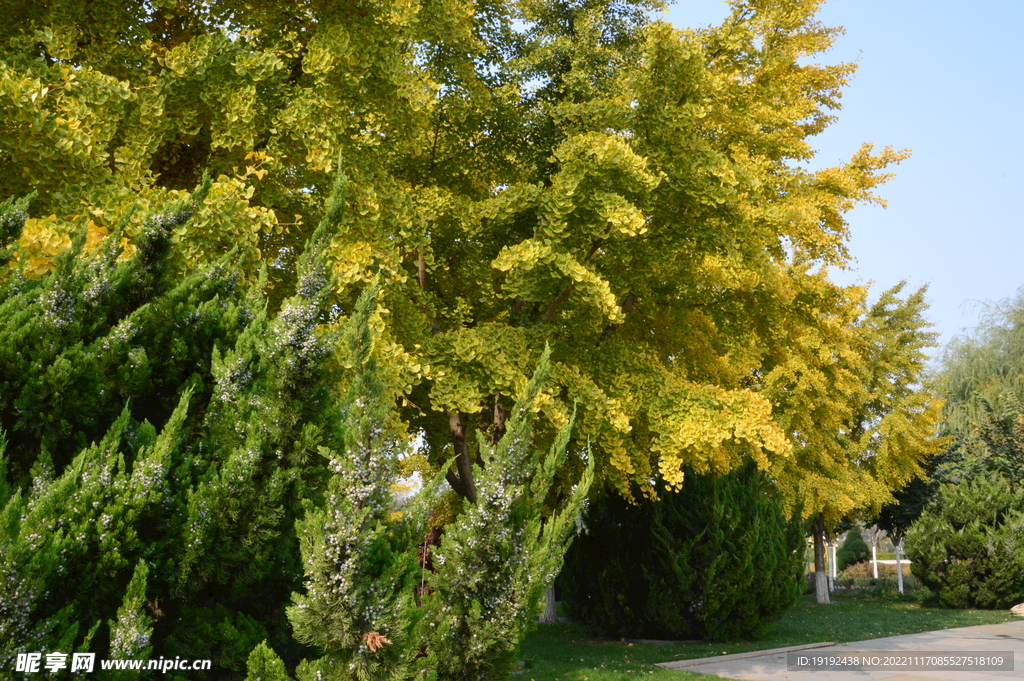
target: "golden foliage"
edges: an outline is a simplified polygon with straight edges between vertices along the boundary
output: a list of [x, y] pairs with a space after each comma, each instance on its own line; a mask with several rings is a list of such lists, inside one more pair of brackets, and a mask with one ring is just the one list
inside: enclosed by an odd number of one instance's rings
[[135, 236], [144, 217], [181, 198], [208, 168], [216, 180], [200, 213], [175, 235], [175, 266], [184, 273], [234, 250], [253, 273], [268, 263], [275, 292], [288, 290], [292, 262], [320, 211], [339, 155], [351, 182], [346, 217], [329, 248], [342, 312], [376, 274], [383, 278], [376, 321], [381, 366], [410, 430], [424, 434], [432, 466], [451, 456], [450, 413], [487, 432], [521, 392], [546, 343], [552, 348], [551, 383], [534, 406], [543, 413], [538, 438], [550, 438], [578, 403], [577, 439], [592, 442], [602, 472], [627, 496], [633, 484], [650, 494], [653, 475], [679, 486], [683, 465], [722, 471], [751, 456], [809, 509], [874, 506], [927, 455], [934, 406], [928, 397], [885, 399], [889, 336], [864, 325], [864, 291], [834, 286], [817, 268], [847, 264], [845, 213], [859, 202], [880, 202], [876, 190], [906, 153], [865, 145], [844, 165], [815, 172], [800, 167], [813, 153], [809, 139], [831, 123], [854, 64], [817, 64], [838, 32], [816, 21], [817, 0], [733, 0], [731, 16], [720, 26], [685, 32], [647, 16], [654, 2], [625, 3], [610, 15], [601, 3], [498, 2], [482, 7], [452, 0], [338, 4], [270, 0], [164, 4], [150, 16], [128, 3], [92, 6], [85, 24], [81, 0], [56, 0], [0, 25], [0, 154], [10, 172], [0, 179], [1, 195], [40, 194], [22, 244], [31, 277], [42, 273], [83, 215], [91, 216], [90, 246], [135, 206], [126, 236]]

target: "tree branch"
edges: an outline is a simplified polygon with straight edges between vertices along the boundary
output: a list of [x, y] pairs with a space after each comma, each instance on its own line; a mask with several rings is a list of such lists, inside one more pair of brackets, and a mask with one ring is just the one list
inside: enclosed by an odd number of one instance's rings
[[494, 401], [491, 440], [492, 444], [497, 444], [505, 434], [506, 430], [505, 424], [508, 412], [502, 407], [500, 399], [500, 394], [494, 394]]
[[[633, 293], [629, 293], [620, 305], [621, 312], [625, 315], [631, 309], [637, 300], [637, 296]], [[598, 344], [602, 343], [610, 339], [621, 325], [623, 324], [611, 324], [607, 325], [600, 339]]]
[[[417, 279], [420, 289], [424, 294], [427, 290], [428, 278], [423, 250], [422, 247], [417, 250]], [[441, 329], [436, 319], [424, 308], [424, 314], [427, 318], [432, 334], [437, 335], [441, 333]], [[426, 301], [424, 301], [424, 306], [426, 309]]]
[[573, 285], [569, 285], [562, 290], [542, 316], [540, 322], [543, 323], [548, 323], [562, 303], [566, 300], [571, 293], [574, 287]]
[[[545, 324], [550, 320], [561, 305], [568, 297], [574, 289], [574, 283], [563, 288], [552, 303], [542, 316], [540, 322]], [[594, 242], [584, 258], [583, 263], [588, 262], [597, 252], [606, 239], [602, 237]]]

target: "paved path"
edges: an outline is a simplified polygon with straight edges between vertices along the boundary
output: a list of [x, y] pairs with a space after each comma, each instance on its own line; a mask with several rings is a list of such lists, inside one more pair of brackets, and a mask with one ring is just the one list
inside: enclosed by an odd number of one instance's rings
[[[709, 658], [663, 663], [659, 665], [670, 669], [681, 669], [733, 679], [761, 681], [996, 681], [1001, 678], [1024, 679], [1024, 620], [996, 625], [984, 625], [868, 640], [840, 645], [808, 646], [803, 653], [794, 652], [793, 648]], [[947, 654], [953, 651], [969, 651], [974, 654], [998, 651], [1012, 651], [1014, 655], [1014, 671], [993, 671], [913, 670], [863, 671], [787, 670], [787, 654], [833, 654], [860, 651], [873, 654], [879, 651], [926, 651], [930, 654]]]

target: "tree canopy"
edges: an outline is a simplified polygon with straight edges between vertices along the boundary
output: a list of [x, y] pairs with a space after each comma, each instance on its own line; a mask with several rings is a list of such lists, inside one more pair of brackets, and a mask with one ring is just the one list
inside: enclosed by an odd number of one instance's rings
[[[874, 191], [905, 153], [866, 145], [841, 166], [811, 172], [812, 137], [830, 125], [854, 66], [816, 64], [838, 33], [815, 19], [820, 0], [735, 0], [723, 25], [683, 31], [655, 18], [656, 0], [321, 2], [165, 1], [143, 4], [56, 0], [14, 4], [0, 32], [0, 161], [11, 170], [0, 179], [0, 197], [40, 192], [19, 246], [31, 276], [43, 274], [76, 225], [86, 224], [91, 250], [124, 219], [129, 251], [141, 233], [143, 215], [178, 199], [209, 168], [214, 183], [192, 219], [173, 228], [173, 268], [187, 274], [235, 247], [242, 263], [268, 263], [276, 302], [294, 288], [294, 261], [309, 230], [302, 220], [322, 207], [339, 153], [353, 182], [343, 223], [325, 251], [336, 277], [341, 312], [351, 311], [359, 290], [379, 274], [378, 330], [383, 380], [399, 393], [400, 414], [410, 429], [422, 433], [433, 468], [456, 454], [448, 480], [459, 495], [475, 500], [479, 431], [493, 444], [503, 435], [513, 395], [521, 394], [545, 346], [551, 347], [551, 383], [537, 399], [539, 437], [551, 439], [579, 405], [574, 438], [592, 443], [601, 476], [625, 495], [634, 483], [651, 495], [655, 477], [678, 488], [685, 469], [726, 470], [751, 457], [816, 506], [846, 508], [885, 496], [877, 484], [867, 499], [857, 496], [866, 467], [881, 472], [877, 480], [898, 481], [915, 468], [932, 408], [909, 396], [910, 374], [890, 350], [900, 345], [896, 316], [864, 311], [864, 290], [830, 283], [824, 269], [847, 265], [845, 213], [859, 202], [881, 201]], [[889, 362], [903, 385], [885, 405], [872, 401], [885, 391]], [[823, 498], [829, 480], [840, 480], [838, 499]], [[575, 480], [583, 463], [575, 458], [564, 480]], [[815, 423], [836, 432], [828, 443]]]
[[924, 384], [927, 356], [924, 351], [936, 344], [923, 314], [926, 308], [924, 288], [901, 299], [902, 284], [884, 292], [865, 310], [850, 316], [836, 315], [823, 324], [795, 330], [796, 341], [785, 346], [784, 359], [769, 376], [767, 392], [781, 403], [786, 426], [799, 443], [794, 461], [784, 461], [777, 467], [779, 487], [790, 490], [789, 498], [801, 500], [809, 513], [821, 513], [823, 526], [829, 529], [849, 513], [875, 512], [892, 498], [892, 493], [924, 474], [921, 464], [943, 447], [936, 429], [943, 405]]
[[946, 437], [942, 442], [943, 449], [927, 463], [923, 475], [895, 494], [895, 502], [883, 506], [877, 524], [899, 540], [932, 504], [940, 505], [953, 492], [943, 491], [943, 485], [949, 483], [960, 484], [991, 473], [997, 474], [1014, 489], [1024, 481], [1024, 338], [1024, 298], [1019, 295], [989, 306], [976, 329], [955, 338], [944, 348], [939, 365], [932, 378], [944, 403], [939, 423]]

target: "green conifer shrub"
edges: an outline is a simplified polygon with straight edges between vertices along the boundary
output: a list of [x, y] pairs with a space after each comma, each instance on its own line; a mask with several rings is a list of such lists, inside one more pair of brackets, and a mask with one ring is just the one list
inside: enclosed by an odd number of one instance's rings
[[584, 522], [586, 527], [569, 550], [560, 580], [570, 616], [606, 635], [649, 638], [726, 640], [760, 636], [794, 603], [802, 588], [803, 532], [798, 519], [786, 519], [771, 484], [752, 464], [724, 475], [687, 473], [685, 486], [680, 493], [662, 492], [660, 500], [631, 505], [613, 496], [590, 505]]
[[868, 559], [871, 555], [870, 548], [860, 535], [860, 532], [856, 527], [847, 532], [846, 536], [841, 546], [837, 549], [836, 553], [837, 571], [844, 571], [848, 566], [856, 564]]
[[[426, 511], [444, 477], [444, 469], [397, 519], [384, 503], [397, 461], [395, 444], [389, 442], [380, 405], [381, 387], [369, 348], [371, 344], [367, 321], [375, 292], [372, 288], [359, 300], [347, 342], [357, 373], [346, 405], [343, 449], [322, 451], [335, 471], [321, 506], [309, 505], [299, 526], [306, 569], [306, 593], [296, 593], [288, 611], [297, 639], [318, 649], [322, 657], [300, 664], [295, 674], [300, 681], [371, 680], [416, 678], [449, 681], [505, 679], [513, 669], [519, 645], [537, 611], [541, 597], [558, 572], [572, 528], [593, 477], [592, 459], [566, 501], [546, 514], [544, 507], [566, 454], [572, 421], [562, 429], [547, 453], [537, 451], [532, 438], [533, 408], [549, 368], [549, 352], [544, 353], [533, 377], [506, 424], [506, 432], [495, 444], [480, 436], [485, 465], [478, 473], [478, 499], [446, 526], [439, 545], [427, 549]], [[250, 659], [250, 680], [272, 666], [263, 647]], [[416, 558], [429, 549], [433, 569]]]
[[303, 512], [302, 500], [321, 495], [330, 471], [317, 449], [337, 437], [342, 369], [332, 358], [335, 339], [321, 330], [333, 304], [321, 252], [326, 233], [337, 220], [342, 186], [336, 186], [328, 216], [303, 255], [297, 291], [275, 315], [267, 311], [261, 278], [243, 277], [228, 254], [219, 264], [177, 283], [166, 275], [171, 231], [192, 218], [210, 185], [207, 180], [188, 200], [167, 213], [149, 216], [131, 257], [124, 257], [117, 231], [93, 254], [83, 254], [84, 235], [77, 235], [49, 274], [37, 280], [24, 277], [21, 263], [10, 258], [28, 205], [8, 200], [0, 209], [6, 268], [0, 270], [0, 509], [0, 668], [9, 668], [17, 652], [91, 650], [103, 656], [162, 656], [213, 660], [212, 678], [240, 678], [253, 647], [267, 639], [294, 665], [305, 650], [293, 640], [284, 610], [292, 592], [301, 587], [303, 570], [294, 521]]
[[[376, 286], [361, 295], [345, 337], [354, 376], [343, 408], [341, 437], [319, 451], [333, 473], [320, 506], [307, 502], [304, 517], [297, 523], [305, 569], [305, 593], [295, 593], [287, 612], [297, 638], [322, 653], [319, 659], [301, 664], [297, 674], [303, 679], [380, 679], [405, 677], [419, 645], [412, 630], [421, 618], [414, 597], [418, 566], [416, 548], [426, 524], [425, 504], [438, 480], [400, 513], [392, 512], [391, 485], [397, 478], [402, 444], [386, 426], [388, 403], [383, 384], [377, 374], [369, 322], [375, 304]], [[266, 662], [261, 658], [250, 663], [250, 677]]]
[[986, 474], [961, 484], [944, 486], [937, 502], [927, 509], [908, 531], [905, 541], [912, 572], [933, 593], [940, 604], [948, 607], [997, 609], [1010, 607], [1024, 601], [1024, 497], [1003, 478], [994, 474]]
[[436, 670], [438, 681], [505, 680], [513, 669], [518, 646], [538, 611], [541, 598], [559, 573], [575, 522], [594, 478], [594, 461], [585, 450], [586, 468], [561, 503], [551, 504], [557, 475], [565, 461], [575, 413], [558, 433], [547, 452], [537, 449], [532, 437], [535, 406], [549, 369], [550, 349], [546, 349], [525, 393], [513, 408], [503, 436], [494, 444], [478, 433], [478, 445], [484, 465], [477, 478], [478, 499], [447, 527], [433, 558], [436, 571], [429, 583], [434, 593], [426, 604], [426, 625], [431, 643], [426, 669]]

